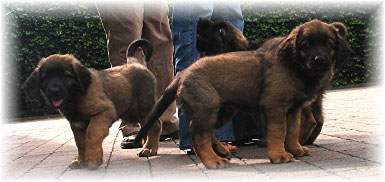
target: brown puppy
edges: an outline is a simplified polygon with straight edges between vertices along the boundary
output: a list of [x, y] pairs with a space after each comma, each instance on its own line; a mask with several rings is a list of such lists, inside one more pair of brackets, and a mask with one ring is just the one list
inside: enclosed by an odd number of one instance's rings
[[[279, 44], [277, 49], [270, 51], [262, 50], [227, 53], [215, 56], [204, 57], [196, 62], [176, 77], [147, 116], [147, 123], [142, 128], [137, 137], [138, 140], [150, 128], [152, 123], [156, 121], [171, 102], [177, 99], [178, 105], [184, 109], [191, 121], [192, 143], [195, 151], [207, 168], [224, 168], [231, 157], [231, 153], [218, 140], [213, 133], [213, 130], [219, 128], [233, 117], [238, 109], [247, 110], [254, 110], [261, 107], [267, 121], [266, 136], [268, 156], [272, 163], [283, 163], [295, 160], [293, 156], [309, 155], [311, 151], [307, 148], [300, 145], [299, 138], [301, 110], [314, 102], [319, 94], [331, 81], [335, 65], [340, 63], [348, 57], [351, 51], [347, 43], [334, 26], [317, 20], [313, 20], [297, 27]], [[227, 158], [218, 157], [214, 150], [221, 155]]]
[[[224, 21], [213, 21], [205, 19], [200, 19], [198, 22], [198, 27], [197, 50], [203, 55], [216, 55], [222, 53], [246, 50], [244, 45], [248, 45], [247, 50], [257, 50], [258, 48], [272, 50], [277, 48], [278, 46], [287, 36], [283, 37], [277, 37], [261, 41], [257, 41], [247, 42], [241, 31], [228, 22]], [[301, 115], [301, 121], [300, 144], [312, 144], [320, 133], [324, 121], [322, 111], [322, 100], [325, 89], [320, 91], [317, 101], [302, 110]], [[262, 134], [264, 132], [264, 122], [260, 120], [259, 112], [249, 113], [255, 121], [256, 120], [258, 128]], [[346, 29], [342, 23], [336, 22], [331, 24], [337, 29], [339, 35], [345, 39]], [[225, 49], [221, 47], [227, 47]], [[340, 64], [336, 66], [337, 68]]]
[[[29, 98], [37, 97], [40, 90], [49, 103], [63, 114], [69, 122], [74, 135], [78, 151], [78, 156], [76, 160], [72, 161], [70, 168], [76, 168], [87, 167], [90, 169], [97, 169], [102, 163], [103, 158], [102, 143], [104, 139], [108, 134], [110, 126], [119, 118], [129, 122], [138, 122], [143, 123], [146, 116], [155, 102], [155, 87], [156, 81], [154, 76], [146, 67], [138, 63], [150, 59], [152, 48], [151, 43], [145, 40], [137, 40], [130, 45], [127, 52], [127, 58], [128, 64], [100, 71], [89, 69], [84, 66], [72, 55], [59, 55], [57, 54], [41, 59], [33, 73], [28, 78], [23, 85], [23, 89]], [[145, 156], [156, 155], [159, 145], [159, 139], [161, 128], [161, 124], [159, 120], [149, 132], [147, 140], [141, 151], [140, 155]], [[144, 56], [141, 50], [145, 51]], [[135, 55], [139, 57], [131, 57]]]

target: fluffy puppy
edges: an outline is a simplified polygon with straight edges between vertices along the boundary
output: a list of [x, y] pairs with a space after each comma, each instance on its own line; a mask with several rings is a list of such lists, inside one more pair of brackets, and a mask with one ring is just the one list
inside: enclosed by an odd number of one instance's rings
[[[203, 55], [215, 55], [227, 52], [241, 51], [248, 50], [266, 49], [269, 50], [277, 49], [278, 45], [288, 36], [277, 37], [259, 41], [254, 41], [248, 42], [240, 30], [239, 30], [230, 23], [225, 21], [213, 21], [201, 18], [198, 22], [198, 27], [197, 50]], [[318, 136], [323, 126], [324, 120], [322, 109], [322, 99], [326, 89], [320, 90], [320, 92], [315, 102], [301, 111], [301, 121], [300, 144], [312, 144]], [[255, 120], [259, 130], [261, 130], [260, 133], [264, 133], [265, 127], [264, 129], [265, 124], [263, 120], [263, 115], [262, 117], [258, 111], [248, 114]], [[336, 22], [331, 24], [337, 30], [339, 35], [346, 40], [346, 28], [341, 22]], [[265, 146], [265, 141], [260, 140], [259, 146]], [[339, 64], [335, 66], [337, 68], [342, 65]]]
[[213, 133], [214, 129], [220, 128], [235, 115], [238, 109], [252, 111], [260, 107], [265, 115], [267, 124], [266, 131], [267, 150], [269, 159], [273, 163], [286, 163], [294, 160], [294, 156], [310, 155], [311, 150], [302, 146], [299, 141], [301, 110], [316, 101], [318, 94], [331, 82], [335, 66], [348, 58], [351, 51], [345, 39], [334, 26], [314, 19], [297, 27], [278, 45], [277, 49], [269, 51], [265, 50], [235, 52], [205, 57], [197, 61], [177, 76], [165, 91], [163, 95], [150, 112], [146, 119], [146, 125], [142, 127], [136, 139], [139, 140], [172, 102], [176, 99], [179, 107], [182, 107], [189, 117], [192, 136], [191, 139], [194, 150], [204, 165], [208, 168], [223, 168], [228, 164], [232, 154], [218, 140]]
[[[72, 129], [78, 150], [78, 157], [71, 163], [70, 168], [76, 168], [87, 167], [90, 169], [96, 169], [102, 164], [103, 158], [102, 142], [109, 132], [109, 128], [114, 122], [120, 118], [126, 121], [143, 124], [145, 117], [155, 103], [155, 89], [156, 81], [154, 75], [144, 66], [140, 63], [150, 59], [152, 50], [152, 44], [146, 40], [137, 40], [130, 45], [127, 52], [127, 64], [100, 71], [87, 68], [73, 56], [68, 54], [64, 55], [55, 54], [41, 59], [36, 68], [23, 84], [22, 88], [29, 98], [37, 97], [40, 91], [45, 98], [47, 102], [60, 111], [69, 122]], [[141, 151], [140, 155], [145, 156], [156, 155], [159, 145], [159, 139], [161, 128], [161, 122], [157, 120], [153, 128], [149, 131], [147, 140]], [[140, 50], [144, 50], [144, 55]]]

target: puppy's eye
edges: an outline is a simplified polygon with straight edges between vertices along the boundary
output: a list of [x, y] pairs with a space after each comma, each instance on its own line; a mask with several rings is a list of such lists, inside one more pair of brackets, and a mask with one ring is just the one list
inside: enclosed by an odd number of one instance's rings
[[41, 79], [45, 79], [47, 76], [47, 75], [44, 71], [40, 76]]
[[222, 36], [225, 37], [225, 30], [223, 28], [219, 28], [218, 30], [217, 28], [218, 33]]
[[333, 41], [329, 39], [327, 43], [327, 44], [329, 47], [334, 49], [335, 47], [335, 45]]
[[69, 77], [73, 77], [74, 76], [71, 71], [67, 71], [69, 70], [65, 71], [65, 75]]
[[305, 48], [309, 48], [311, 46], [309, 42], [308, 41], [304, 41], [300, 44], [301, 46], [299, 47]]

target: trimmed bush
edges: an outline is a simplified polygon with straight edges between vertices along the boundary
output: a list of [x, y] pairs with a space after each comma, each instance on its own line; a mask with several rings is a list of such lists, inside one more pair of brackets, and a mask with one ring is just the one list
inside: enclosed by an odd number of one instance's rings
[[[33, 70], [40, 59], [56, 53], [64, 54], [71, 53], [87, 66], [97, 69], [104, 69], [110, 67], [108, 60], [105, 35], [95, 4], [89, 3], [57, 3], [53, 2], [44, 4], [29, 2], [31, 3], [11, 3], [5, 4], [6, 16], [6, 45], [8, 57], [7, 64], [8, 85], [15, 85], [13, 92], [15, 102], [8, 102], [6, 106], [11, 110], [17, 111], [13, 117], [24, 117], [57, 114], [41, 97], [34, 101], [27, 101], [20, 88], [21, 84]], [[348, 38], [353, 51], [352, 56], [342, 68], [337, 72], [333, 81], [333, 87], [344, 85], [378, 81], [379, 62], [375, 60], [374, 51], [379, 45], [378, 41], [379, 33], [374, 23], [379, 22], [377, 11], [379, 4], [335, 4], [331, 6], [326, 4], [313, 2], [312, 4], [288, 4], [282, 5], [278, 3], [266, 5], [259, 3], [241, 3], [245, 22], [244, 34], [250, 40], [259, 40], [277, 36], [289, 34], [292, 29], [298, 25], [313, 19], [318, 19], [329, 23], [337, 21], [344, 23], [348, 28]]]

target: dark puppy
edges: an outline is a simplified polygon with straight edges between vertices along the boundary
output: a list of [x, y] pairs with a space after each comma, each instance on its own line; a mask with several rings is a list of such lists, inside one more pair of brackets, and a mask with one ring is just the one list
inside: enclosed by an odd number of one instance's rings
[[[204, 55], [216, 55], [221, 53], [239, 51], [245, 50], [243, 45], [248, 44], [247, 50], [255, 50], [259, 48], [271, 50], [276, 49], [278, 46], [287, 36], [283, 37], [277, 37], [260, 41], [245, 42], [246, 39], [241, 32], [230, 23], [225, 21], [213, 21], [205, 19], [200, 19], [198, 22], [198, 29], [197, 31], [199, 35], [197, 41], [197, 48], [200, 53]], [[319, 94], [316, 101], [311, 105], [303, 109], [301, 113], [301, 125], [300, 144], [312, 144], [318, 136], [322, 128], [324, 120], [322, 112], [322, 99], [326, 89], [322, 89]], [[335, 27], [339, 35], [345, 39], [346, 29], [342, 23], [336, 22], [331, 24], [331, 25]], [[259, 112], [250, 113], [253, 119], [257, 121], [258, 130], [264, 130], [264, 125]], [[227, 46], [227, 50], [220, 47]], [[222, 27], [223, 31], [216, 27]], [[226, 31], [223, 30], [228, 30], [225, 34], [221, 33]], [[212, 38], [214, 37], [222, 37], [220, 38]], [[339, 63], [336, 68], [341, 65]], [[232, 44], [231, 47], [227, 45]], [[259, 131], [262, 133], [265, 131]]]
[[[176, 77], [147, 116], [147, 123], [142, 128], [137, 137], [138, 140], [161, 115], [170, 103], [177, 99], [178, 105], [184, 109], [191, 121], [192, 143], [195, 151], [207, 168], [224, 168], [232, 154], [218, 140], [213, 133], [213, 130], [219, 128], [232, 118], [238, 109], [247, 110], [253, 110], [261, 107], [267, 121], [267, 136], [266, 136], [268, 156], [272, 163], [283, 163], [295, 160], [293, 156], [309, 155], [311, 151], [307, 148], [300, 145], [299, 140], [301, 110], [315, 101], [319, 92], [329, 84], [333, 76], [334, 66], [346, 59], [351, 51], [347, 43], [334, 26], [317, 20], [313, 20], [297, 27], [279, 45], [274, 51], [248, 51], [228, 53], [215, 56], [204, 57], [196, 62]], [[219, 155], [215, 154], [214, 149]]]
[[[69, 122], [74, 135], [78, 151], [78, 156], [76, 160], [72, 161], [70, 168], [76, 168], [87, 167], [90, 169], [95, 169], [102, 164], [103, 158], [102, 143], [104, 139], [108, 134], [110, 126], [119, 118], [129, 122], [138, 122], [143, 123], [146, 116], [155, 102], [155, 87], [156, 81], [154, 76], [146, 67], [139, 63], [150, 59], [152, 48], [151, 43], [145, 40], [139, 40], [134, 42], [129, 46], [127, 56], [128, 64], [100, 71], [89, 69], [84, 66], [72, 55], [60, 55], [56, 54], [40, 60], [37, 67], [24, 83], [22, 87], [29, 98], [37, 97], [40, 91], [51, 105], [59, 110], [66, 118]], [[140, 155], [145, 156], [156, 155], [159, 145], [159, 139], [161, 128], [161, 122], [158, 120], [153, 128], [149, 131], [147, 140], [141, 151]]]
[[222, 53], [239, 51], [252, 50], [256, 50], [259, 48], [270, 49], [275, 48], [287, 37], [277, 37], [265, 40], [253, 41], [248, 41], [240, 30], [230, 23], [222, 20], [216, 21], [209, 20], [204, 18], [200, 18], [198, 22], [197, 29], [197, 36], [196, 47], [198, 51], [202, 57], [216, 55]]
[[248, 49], [249, 44], [247, 40], [239, 30], [234, 26], [232, 24], [225, 21], [216, 21], [216, 22], [202, 18], [198, 21], [197, 30], [197, 36], [196, 47], [201, 56], [201, 57], [215, 55], [221, 53], [239, 51], [243, 51]]

